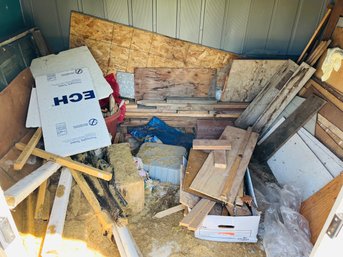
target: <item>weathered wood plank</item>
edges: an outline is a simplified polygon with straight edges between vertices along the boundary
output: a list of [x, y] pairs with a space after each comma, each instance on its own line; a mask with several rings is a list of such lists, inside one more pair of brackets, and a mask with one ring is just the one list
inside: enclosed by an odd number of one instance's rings
[[227, 167], [226, 150], [215, 150], [213, 151], [214, 159], [214, 167], [219, 168], [225, 169]]
[[265, 132], [278, 116], [290, 102], [301, 89], [314, 73], [316, 70], [305, 63], [302, 63], [289, 80], [288, 80], [274, 100], [268, 105], [266, 109], [254, 124], [253, 127], [253, 131]]
[[282, 60], [233, 60], [230, 72], [225, 82], [221, 98], [221, 101], [251, 102], [256, 96], [270, 80], [274, 74], [278, 71], [283, 64], [288, 61]]
[[255, 152], [260, 160], [267, 160], [293, 135], [326, 103], [326, 101], [316, 95], [312, 95], [306, 99], [282, 124], [261, 144], [256, 148]]
[[297, 64], [290, 60], [283, 64], [280, 68], [272, 77], [266, 84], [265, 86], [244, 111], [238, 118], [235, 122], [235, 126], [246, 129], [248, 127], [253, 125], [267, 107], [277, 96], [284, 85], [294, 73], [298, 66]]
[[168, 97], [215, 97], [215, 82], [216, 70], [214, 69], [201, 68], [197, 69], [191, 68], [135, 68], [135, 74], [134, 78], [135, 82], [135, 100], [149, 99], [162, 100], [167, 99], [168, 103]]
[[154, 218], [162, 218], [166, 216], [168, 216], [175, 213], [185, 209], [185, 206], [183, 204], [179, 204], [179, 205], [172, 207], [163, 211], [159, 212], [154, 215]]
[[224, 130], [226, 126], [231, 126], [233, 125], [233, 121], [228, 119], [223, 120], [219, 119], [198, 119], [196, 122], [196, 138], [199, 139], [218, 139]]

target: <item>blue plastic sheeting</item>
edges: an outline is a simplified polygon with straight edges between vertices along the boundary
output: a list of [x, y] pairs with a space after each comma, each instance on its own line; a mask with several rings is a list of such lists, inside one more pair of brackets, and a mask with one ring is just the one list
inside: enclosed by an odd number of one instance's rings
[[129, 133], [138, 140], [143, 141], [147, 136], [152, 137], [156, 137], [161, 140], [164, 144], [182, 146], [189, 150], [192, 146], [192, 142], [194, 138], [194, 134], [188, 134], [184, 133], [177, 129], [169, 126], [163, 121], [156, 117], [154, 117], [144, 126], [136, 127], [129, 129]]

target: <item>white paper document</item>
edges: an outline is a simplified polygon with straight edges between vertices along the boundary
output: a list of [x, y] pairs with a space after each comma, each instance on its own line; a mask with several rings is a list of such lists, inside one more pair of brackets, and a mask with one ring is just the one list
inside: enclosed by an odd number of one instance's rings
[[40, 117], [42, 126], [44, 142], [46, 151], [63, 156], [67, 156], [107, 146], [111, 144], [109, 135], [95, 92], [90, 74], [87, 68], [78, 68], [72, 70], [40, 76], [36, 76], [36, 86]]

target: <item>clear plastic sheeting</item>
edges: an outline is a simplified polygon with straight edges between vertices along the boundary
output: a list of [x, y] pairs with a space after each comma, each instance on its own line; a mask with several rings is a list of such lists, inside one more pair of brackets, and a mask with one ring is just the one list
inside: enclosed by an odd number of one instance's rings
[[263, 211], [264, 217], [260, 227], [259, 235], [263, 237], [263, 244], [267, 257], [308, 257], [312, 250], [313, 246], [310, 241], [310, 233], [308, 221], [299, 213], [301, 202], [301, 198], [300, 191], [289, 185], [285, 185], [281, 187], [274, 183], [268, 183], [264, 184], [260, 179], [253, 177], [255, 187], [255, 191], [259, 209]]

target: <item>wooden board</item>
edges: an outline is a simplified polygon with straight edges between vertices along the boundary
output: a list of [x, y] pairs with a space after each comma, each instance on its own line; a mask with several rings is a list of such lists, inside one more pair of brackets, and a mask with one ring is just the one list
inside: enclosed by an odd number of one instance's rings
[[[246, 131], [238, 128], [227, 126], [219, 139], [228, 140], [231, 142], [232, 150], [227, 152], [227, 168], [225, 169], [215, 168], [213, 164], [214, 162], [213, 152], [210, 153], [200, 170], [194, 179], [190, 187], [193, 190], [222, 201], [221, 193], [222, 194], [226, 181], [230, 176], [229, 172], [239, 151], [239, 148], [244, 138]], [[258, 138], [258, 134], [253, 132], [242, 157], [242, 159], [239, 165], [230, 191], [227, 198], [227, 202], [233, 203], [237, 194], [245, 172]]]
[[274, 100], [270, 102], [270, 103], [259, 118], [256, 121], [253, 126], [253, 131], [261, 132], [259, 131], [265, 132], [272, 124], [278, 116], [286, 107], [301, 89], [311, 77], [316, 70], [305, 63], [302, 63], [292, 76], [286, 83], [279, 92]]
[[319, 124], [316, 124], [316, 130], [315, 134], [318, 139], [325, 145], [334, 153], [340, 158], [343, 159], [343, 150], [325, 131], [325, 130], [320, 127]]
[[304, 200], [316, 192], [334, 178], [316, 156], [300, 137], [299, 135], [295, 134], [268, 160], [268, 164], [279, 183], [284, 184], [290, 184], [300, 189], [302, 193], [302, 200]]
[[277, 96], [284, 85], [294, 73], [298, 66], [294, 62], [290, 60], [283, 64], [280, 68], [272, 77], [270, 80], [244, 111], [239, 118], [235, 122], [235, 126], [246, 129], [248, 127], [254, 124], [268, 106]]
[[215, 150], [213, 151], [214, 159], [214, 165], [216, 168], [220, 168], [225, 169], [227, 166], [226, 151], [224, 150]]
[[164, 100], [168, 97], [173, 97], [177, 96], [184, 97], [215, 97], [215, 85], [216, 71], [215, 69], [199, 68], [135, 68], [134, 72], [135, 92], [135, 100], [147, 100], [151, 99], [158, 100]]
[[225, 140], [218, 140], [200, 139], [197, 139], [193, 140], [193, 149], [198, 150], [231, 150], [231, 146], [229, 141]]
[[233, 121], [228, 119], [223, 120], [217, 119], [198, 119], [196, 122], [196, 138], [199, 139], [218, 139], [224, 130], [226, 126], [231, 126], [233, 125]]
[[343, 185], [343, 173], [335, 178], [313, 195], [304, 201], [302, 202], [300, 212], [309, 222], [311, 234], [311, 241], [314, 245], [319, 235], [328, 216], [337, 196]]
[[4, 156], [14, 144], [14, 143], [19, 141], [29, 130], [25, 127], [25, 123], [30, 95], [31, 89], [34, 82], [32, 75], [29, 68], [27, 68], [20, 73], [0, 94], [0, 121], [2, 125], [0, 127], [1, 142], [0, 147], [0, 158]]
[[304, 125], [326, 102], [321, 98], [315, 95], [312, 95], [306, 99], [280, 126], [261, 144], [257, 147], [256, 152], [260, 160], [266, 160], [270, 158], [289, 138], [298, 131], [298, 129]]
[[90, 50], [99, 64], [104, 74], [113, 73], [117, 71], [129, 72], [133, 73], [135, 67], [145, 67], [192, 68], [216, 68], [218, 75], [217, 86], [222, 88], [225, 76], [230, 66], [230, 60], [238, 57], [237, 55], [227, 52], [176, 39], [113, 22], [107, 21], [91, 16], [72, 11], [70, 22], [70, 48], [86, 45]]
[[251, 102], [256, 96], [270, 80], [271, 78], [280, 68], [287, 61], [283, 60], [233, 60], [233, 62], [229, 74], [226, 79], [221, 98], [221, 101], [246, 102]]

